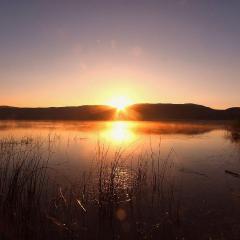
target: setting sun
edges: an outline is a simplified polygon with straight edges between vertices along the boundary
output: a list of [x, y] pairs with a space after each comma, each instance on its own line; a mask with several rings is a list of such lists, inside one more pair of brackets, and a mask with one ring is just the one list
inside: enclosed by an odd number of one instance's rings
[[125, 97], [123, 96], [119, 96], [121, 97], [118, 97], [114, 99], [111, 101], [110, 101], [109, 105], [113, 106], [114, 107], [118, 110], [120, 111], [124, 110], [127, 106], [131, 104], [131, 101]]

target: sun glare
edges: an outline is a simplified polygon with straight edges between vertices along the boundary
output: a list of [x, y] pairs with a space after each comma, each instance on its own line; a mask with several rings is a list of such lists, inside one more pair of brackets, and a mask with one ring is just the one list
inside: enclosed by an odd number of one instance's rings
[[121, 97], [118, 97], [114, 99], [110, 102], [110, 105], [114, 107], [118, 110], [120, 111], [124, 110], [127, 106], [131, 104], [131, 101], [125, 97], [123, 96], [119, 96]]
[[133, 141], [135, 137], [135, 135], [132, 129], [132, 124], [128, 123], [130, 122], [119, 121], [115, 121], [117, 122], [112, 122], [108, 123], [107, 127], [105, 131], [103, 131], [103, 135], [104, 137], [112, 142], [117, 143], [128, 142], [128, 143]]

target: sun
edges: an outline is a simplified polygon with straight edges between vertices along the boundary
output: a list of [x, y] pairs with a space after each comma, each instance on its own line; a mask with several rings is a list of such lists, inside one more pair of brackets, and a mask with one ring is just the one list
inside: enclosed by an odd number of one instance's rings
[[120, 96], [118, 97], [117, 97], [111, 100], [109, 104], [111, 106], [115, 107], [118, 111], [122, 111], [128, 106], [131, 104], [131, 101], [127, 98], [124, 96]]

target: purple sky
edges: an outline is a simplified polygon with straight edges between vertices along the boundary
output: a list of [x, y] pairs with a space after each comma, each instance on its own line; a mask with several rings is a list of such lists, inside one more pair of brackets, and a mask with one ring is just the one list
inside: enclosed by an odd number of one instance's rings
[[91, 104], [105, 104], [115, 97], [120, 96], [125, 96], [133, 102], [165, 102], [180, 103], [193, 102], [217, 108], [224, 108], [232, 106], [240, 106], [240, 5], [240, 0], [164, 0], [130, 0], [126, 1], [116, 0], [107, 1], [101, 0], [92, 1], [50, 0], [46, 1], [2, 0], [0, 6], [0, 105], [31, 106], [57, 106]]

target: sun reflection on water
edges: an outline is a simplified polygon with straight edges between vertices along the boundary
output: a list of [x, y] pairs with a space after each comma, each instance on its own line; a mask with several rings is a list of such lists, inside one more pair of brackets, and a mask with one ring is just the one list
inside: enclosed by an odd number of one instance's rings
[[135, 135], [133, 130], [132, 128], [132, 124], [129, 122], [121, 121], [118, 121], [114, 122], [110, 122], [103, 134], [103, 137], [110, 141], [116, 142], [117, 143], [124, 142], [124, 143], [133, 141], [135, 139]]

